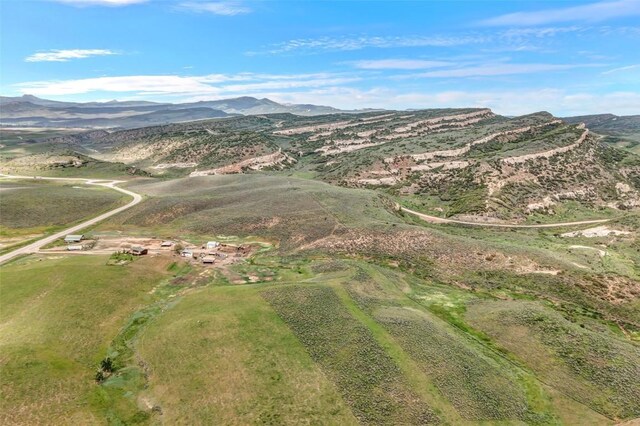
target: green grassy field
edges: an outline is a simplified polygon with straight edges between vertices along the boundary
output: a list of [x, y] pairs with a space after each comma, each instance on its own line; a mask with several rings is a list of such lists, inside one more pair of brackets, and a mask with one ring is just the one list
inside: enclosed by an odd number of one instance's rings
[[115, 229], [144, 230], [162, 233], [178, 233], [182, 235], [206, 236], [221, 235], [256, 235], [278, 242], [281, 249], [291, 251], [305, 244], [330, 235], [344, 232], [350, 227], [364, 227], [382, 225], [393, 222], [399, 224], [403, 222], [385, 208], [387, 201], [374, 192], [335, 187], [321, 182], [279, 176], [253, 175], [228, 175], [161, 181], [151, 179], [134, 182], [129, 188], [150, 197], [145, 202], [114, 218], [98, 228], [104, 230]]
[[0, 251], [5, 251], [19, 244], [45, 234], [49, 234], [58, 230], [117, 207], [126, 203], [131, 198], [111, 189], [85, 185], [80, 182], [76, 184], [70, 183], [61, 184], [40, 180], [11, 180], [3, 179], [0, 183], [0, 195], [2, 202], [0, 209], [0, 240], [3, 244]]
[[509, 366], [492, 359], [481, 351], [482, 347], [474, 347], [473, 342], [463, 339], [442, 321], [416, 308], [415, 304], [405, 297], [393, 297], [394, 291], [402, 281], [401, 276], [385, 276], [386, 271], [365, 265], [359, 267], [354, 277], [345, 285], [353, 298], [381, 324], [387, 329], [407, 352], [434, 381], [441, 392], [448, 398], [463, 417], [472, 420], [509, 420], [524, 419], [527, 408], [527, 402], [523, 391], [519, 387], [515, 375], [509, 371]]
[[139, 339], [139, 354], [149, 366], [149, 387], [142, 396], [152, 403], [162, 406], [162, 418], [166, 423], [267, 424], [295, 424], [301, 421], [318, 424], [358, 424], [333, 384], [314, 363], [299, 342], [258, 293], [259, 288], [252, 287], [220, 287], [208, 288], [187, 296], [149, 327]]
[[[273, 270], [268, 282], [237, 286], [199, 268], [186, 267], [165, 258], [143, 258], [123, 266], [106, 266], [108, 256], [81, 256], [46, 259], [26, 258], [1, 267], [3, 373], [3, 424], [58, 422], [66, 417], [81, 423], [146, 424], [151, 423], [296, 424], [302, 421], [321, 424], [423, 424], [437, 421], [449, 424], [523, 423], [534, 424], [558, 424], [569, 419], [581, 419], [593, 424], [610, 424], [606, 418], [586, 407], [591, 406], [612, 417], [628, 417], [634, 413], [631, 400], [610, 399], [607, 412], [599, 402], [594, 387], [577, 404], [563, 384], [537, 380], [548, 377], [528, 361], [519, 363], [521, 352], [471, 318], [448, 315], [444, 309], [474, 313], [478, 302], [497, 300], [489, 294], [476, 294], [420, 279], [404, 272], [350, 259], [288, 260], [268, 251], [252, 260], [252, 268]], [[623, 391], [622, 384], [633, 385], [626, 368], [607, 370], [621, 398], [633, 398], [633, 390]], [[100, 385], [94, 375], [105, 356], [112, 360], [114, 370]], [[573, 347], [582, 351], [590, 346], [590, 340], [576, 340]], [[56, 397], [56, 410], [44, 409], [43, 402]], [[629, 363], [638, 355], [628, 348], [622, 355]], [[617, 364], [617, 358], [602, 358], [600, 362]]]
[[[97, 402], [95, 395], [98, 390], [94, 380], [95, 372], [111, 341], [136, 307], [150, 302], [154, 299], [148, 292], [167, 274], [162, 263], [148, 258], [124, 268], [106, 266], [106, 256], [83, 256], [52, 259], [26, 258], [0, 268], [0, 292], [1, 298], [0, 321], [1, 382], [0, 424], [103, 424], [105, 420], [101, 405], [108, 402]], [[129, 410], [136, 412], [135, 403]]]

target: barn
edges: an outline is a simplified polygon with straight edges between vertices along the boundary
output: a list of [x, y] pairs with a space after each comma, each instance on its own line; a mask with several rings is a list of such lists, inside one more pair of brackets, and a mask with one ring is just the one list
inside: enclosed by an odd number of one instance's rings
[[130, 253], [133, 255], [138, 256], [145, 255], [149, 252], [148, 251], [146, 248], [139, 246], [133, 246], [135, 247], [131, 247]]

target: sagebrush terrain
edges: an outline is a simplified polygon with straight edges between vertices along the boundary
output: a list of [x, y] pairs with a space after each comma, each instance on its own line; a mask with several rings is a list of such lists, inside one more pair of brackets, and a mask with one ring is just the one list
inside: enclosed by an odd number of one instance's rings
[[[445, 109], [404, 112], [374, 112], [355, 114], [337, 114], [303, 117], [286, 114], [259, 115], [110, 132], [98, 131], [46, 139], [31, 145], [30, 150], [42, 145], [57, 149], [57, 155], [37, 153], [4, 160], [3, 168], [9, 171], [46, 173], [111, 167], [120, 169], [120, 173], [146, 173], [166, 177], [190, 175], [195, 176], [285, 170], [295, 175], [311, 177], [342, 186], [378, 188], [397, 197], [407, 205], [436, 216], [466, 218], [470, 216], [487, 221], [515, 220], [544, 221], [550, 218], [588, 217], [592, 212], [607, 217], [619, 210], [636, 209], [640, 204], [640, 157], [628, 150], [617, 149], [583, 123], [571, 124], [543, 112], [514, 118], [500, 117], [487, 109]], [[6, 147], [7, 154], [17, 148]]]
[[[0, 266], [1, 424], [454, 424], [611, 425], [640, 418], [640, 210], [640, 162], [636, 154], [607, 145], [600, 134], [542, 113], [512, 118], [498, 116], [485, 108], [394, 112], [343, 113], [306, 117], [282, 114], [236, 117], [125, 130], [72, 134], [58, 129], [29, 142], [18, 132], [6, 137], [0, 150], [2, 172], [27, 175], [123, 179], [122, 186], [143, 196], [142, 202], [83, 231], [94, 247], [68, 253], [60, 243]], [[125, 203], [119, 192], [69, 182], [2, 178], [2, 236], [15, 245]], [[126, 252], [132, 245], [171, 240], [176, 245], [138, 257]], [[455, 218], [499, 227], [427, 222], [402, 208], [411, 208], [442, 219]], [[217, 259], [211, 264], [178, 254], [186, 247]], [[548, 224], [549, 228], [511, 228], [512, 224]], [[563, 225], [596, 218], [603, 223]], [[209, 240], [224, 244], [209, 250]], [[118, 247], [117, 253], [99, 247]]]

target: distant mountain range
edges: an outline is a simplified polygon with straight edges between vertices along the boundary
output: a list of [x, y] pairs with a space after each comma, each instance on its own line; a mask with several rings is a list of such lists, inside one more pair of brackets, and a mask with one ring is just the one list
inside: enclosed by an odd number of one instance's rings
[[281, 104], [265, 98], [242, 97], [218, 100], [176, 104], [141, 101], [119, 101], [79, 103], [75, 102], [63, 102], [43, 99], [30, 95], [24, 95], [20, 97], [0, 97], [0, 125], [12, 126], [75, 128], [133, 128], [154, 125], [167, 124], [205, 119], [227, 117], [237, 115], [255, 115], [281, 113], [288, 113], [304, 116], [320, 115], [341, 112], [333, 107], [304, 104]]
[[620, 132], [625, 133], [629, 133], [633, 132], [640, 133], [640, 115], [619, 116], [612, 114], [599, 114], [595, 115], [590, 115], [567, 117], [562, 119], [570, 123], [577, 123], [584, 122], [588, 127], [597, 132], [600, 132], [604, 134], [614, 134]]

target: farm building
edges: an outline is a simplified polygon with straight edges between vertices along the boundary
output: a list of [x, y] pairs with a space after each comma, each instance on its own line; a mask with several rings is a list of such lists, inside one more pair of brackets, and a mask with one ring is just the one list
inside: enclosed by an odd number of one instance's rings
[[68, 251], [80, 251], [84, 249], [85, 248], [81, 245], [68, 245], [67, 248]]
[[182, 250], [180, 253], [181, 256], [184, 257], [192, 258], [193, 256], [193, 252], [190, 250], [184, 249], [186, 250]]
[[216, 241], [210, 241], [206, 243], [206, 248], [208, 249], [212, 249], [216, 248], [220, 246], [220, 243]]
[[207, 257], [202, 258], [202, 263], [205, 264], [214, 264], [215, 262], [215, 257], [209, 256], [205, 256]]
[[84, 237], [84, 235], [80, 234], [70, 234], [66, 236], [64, 240], [67, 243], [77, 243], [81, 241]]
[[130, 251], [131, 254], [136, 256], [145, 255], [148, 253], [148, 250], [145, 248], [139, 246], [135, 246], [131, 248]]
[[173, 242], [171, 241], [164, 241], [159, 245], [164, 248], [168, 247], [172, 247], [173, 246]]

